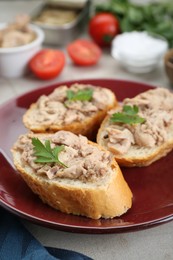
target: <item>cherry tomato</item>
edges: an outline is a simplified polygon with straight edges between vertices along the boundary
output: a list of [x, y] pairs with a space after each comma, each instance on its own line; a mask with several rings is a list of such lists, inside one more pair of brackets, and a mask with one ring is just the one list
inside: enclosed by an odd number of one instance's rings
[[100, 57], [102, 53], [101, 49], [93, 42], [85, 39], [78, 39], [71, 43], [67, 46], [67, 50], [70, 57], [75, 64], [84, 66], [88, 66], [96, 64], [100, 58]]
[[93, 16], [89, 22], [89, 33], [92, 38], [98, 45], [103, 46], [109, 46], [112, 40], [119, 32], [120, 31], [119, 22], [116, 17], [112, 14], [108, 13], [99, 13], [94, 16]]
[[30, 61], [29, 63], [29, 67], [34, 74], [39, 78], [44, 80], [51, 79], [55, 77], [60, 74], [60, 73], [64, 67], [65, 63], [65, 56], [63, 52], [58, 50], [48, 49], [44, 49], [40, 51], [35, 55], [33, 57]]

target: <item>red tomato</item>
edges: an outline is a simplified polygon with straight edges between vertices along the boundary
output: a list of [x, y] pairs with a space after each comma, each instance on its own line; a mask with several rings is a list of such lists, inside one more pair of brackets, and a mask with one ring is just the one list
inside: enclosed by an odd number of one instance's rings
[[39, 78], [44, 80], [51, 79], [55, 77], [60, 74], [60, 73], [64, 67], [65, 63], [65, 56], [63, 52], [58, 50], [48, 49], [44, 49], [40, 51], [35, 55], [33, 57], [30, 61], [29, 63], [29, 67], [34, 74]]
[[107, 13], [99, 13], [94, 16], [91, 19], [89, 23], [89, 33], [92, 38], [97, 44], [101, 46], [105, 46], [110, 45], [111, 42], [114, 37], [120, 32], [119, 23], [117, 19], [113, 14]]
[[102, 52], [101, 50], [95, 43], [88, 40], [82, 39], [78, 39], [71, 43], [67, 46], [67, 50], [69, 55], [75, 64], [84, 66], [88, 66], [96, 64], [100, 58]]

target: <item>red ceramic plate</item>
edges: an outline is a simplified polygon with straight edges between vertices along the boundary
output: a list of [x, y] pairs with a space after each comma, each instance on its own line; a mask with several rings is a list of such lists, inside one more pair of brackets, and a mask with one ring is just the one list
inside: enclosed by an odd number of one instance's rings
[[[173, 152], [169, 153], [166, 157], [161, 159], [150, 166], [141, 168], [122, 168], [123, 174], [133, 193], [134, 198], [132, 207], [127, 213], [120, 217], [108, 220], [101, 219], [99, 220], [92, 220], [88, 218], [64, 214], [42, 203], [40, 199], [35, 195], [31, 191], [24, 182], [14, 168], [9, 169], [8, 161], [13, 166], [10, 148], [20, 134], [25, 133], [26, 130], [22, 123], [22, 116], [28, 106], [33, 102], [42, 94], [49, 94], [58, 84], [55, 85], [37, 89], [10, 101], [0, 107], [0, 146], [3, 153], [0, 157], [0, 202], [1, 206], [21, 217], [42, 225], [60, 230], [76, 232], [91, 233], [111, 233], [134, 230], [145, 228], [168, 221], [173, 219], [173, 176], [172, 172], [173, 166]], [[112, 89], [115, 93], [119, 101], [127, 97], [132, 97], [139, 93], [152, 88], [152, 86], [139, 83], [118, 80], [98, 79], [82, 80], [77, 82], [88, 83], [105, 87]], [[69, 85], [76, 81], [64, 82], [62, 83]]]

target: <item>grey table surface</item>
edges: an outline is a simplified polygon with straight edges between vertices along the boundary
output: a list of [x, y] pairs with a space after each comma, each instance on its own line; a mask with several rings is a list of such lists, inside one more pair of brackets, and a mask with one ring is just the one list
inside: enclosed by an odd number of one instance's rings
[[[88, 234], [70, 233], [47, 228], [32, 223], [26, 220], [22, 220], [23, 223], [30, 232], [44, 245], [58, 248], [71, 249], [85, 254], [96, 260], [103, 259], [137, 260], [135, 259], [164, 260], [173, 259], [173, 221], [156, 226], [148, 229], [132, 232], [108, 234]], [[36, 89], [40, 87], [69, 80], [74, 80], [90, 78], [96, 78], [119, 79], [143, 82], [151, 85], [172, 88], [166, 76], [162, 62], [156, 71], [146, 74], [139, 75], [129, 73], [120, 67], [111, 56], [109, 50], [103, 52], [103, 54], [99, 64], [93, 67], [84, 68], [74, 66], [67, 57], [66, 67], [60, 76], [53, 80], [45, 81], [41, 81], [35, 78], [31, 75], [16, 79], [6, 79], [0, 78], [0, 104], [2, 104], [8, 100], [28, 91]], [[9, 20], [16, 14], [32, 10], [37, 5], [39, 1], [0, 1], [0, 23]], [[65, 50], [65, 45], [63, 49]]]

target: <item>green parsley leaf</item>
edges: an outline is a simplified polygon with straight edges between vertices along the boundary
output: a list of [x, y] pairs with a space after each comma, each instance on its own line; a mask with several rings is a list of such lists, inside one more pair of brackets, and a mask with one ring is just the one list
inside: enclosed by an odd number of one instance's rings
[[139, 111], [138, 107], [135, 105], [133, 107], [128, 105], [124, 105], [126, 106], [123, 106], [123, 112], [130, 115], [136, 115]]
[[76, 92], [75, 92], [71, 90], [67, 90], [67, 100], [70, 101], [78, 101], [76, 100], [83, 101], [91, 101], [93, 93], [93, 89], [82, 89], [84, 90], [79, 90]]
[[36, 156], [36, 158], [34, 162], [39, 163], [57, 163], [67, 168], [67, 166], [60, 161], [58, 157], [59, 153], [64, 150], [64, 145], [58, 146], [53, 147], [55, 148], [51, 148], [50, 141], [51, 140], [45, 140], [45, 144], [44, 144], [37, 138], [32, 138], [32, 143], [34, 147], [34, 156]]
[[122, 112], [118, 112], [113, 114], [112, 115], [110, 119], [112, 122], [116, 123], [133, 124], [144, 123], [145, 121], [145, 119], [139, 116], [138, 113], [139, 110], [137, 106], [136, 105], [132, 106], [125, 105], [124, 107], [123, 105], [123, 109]]

